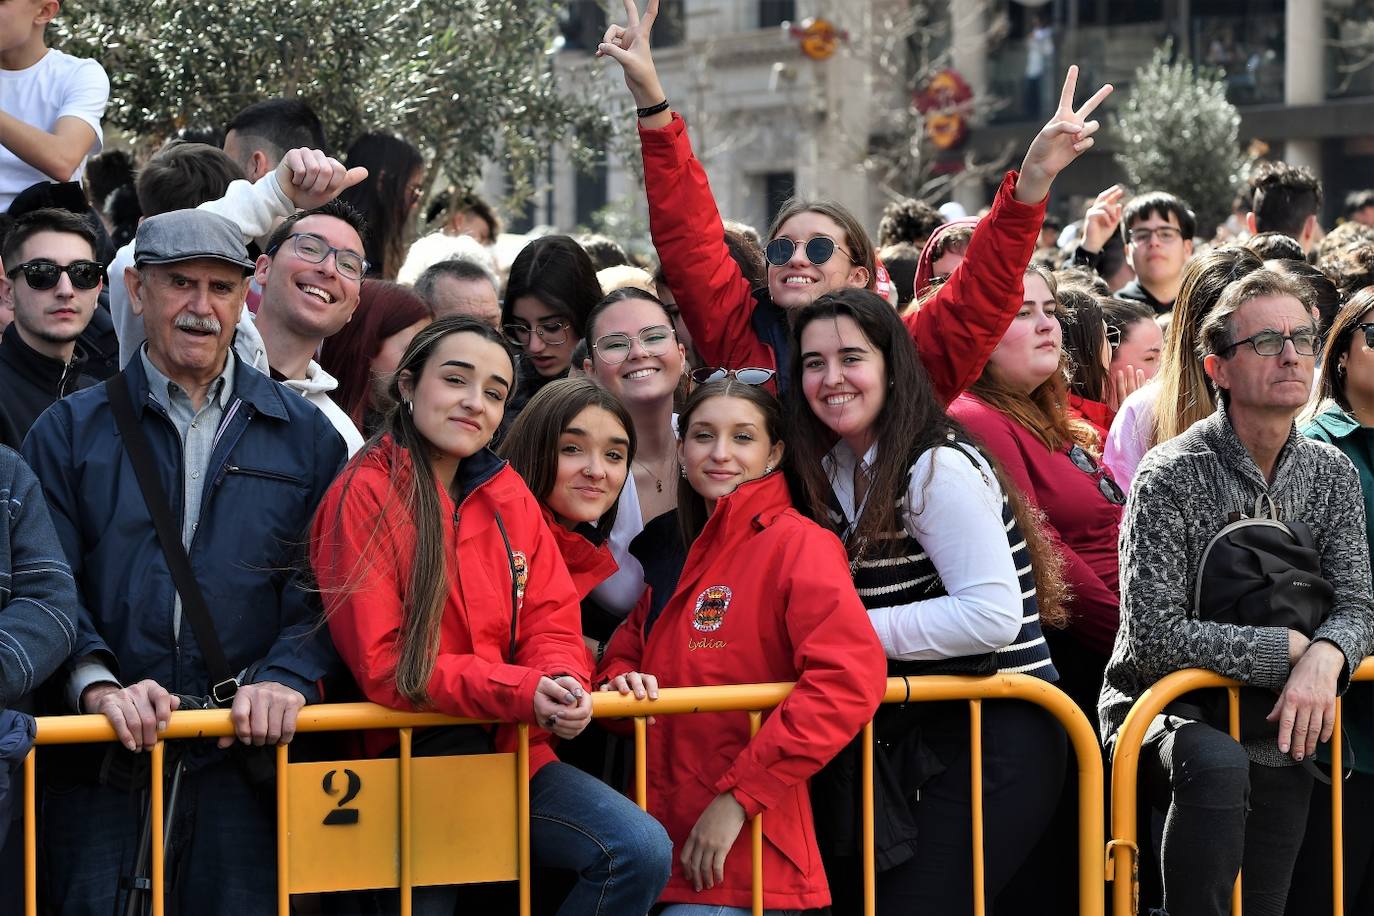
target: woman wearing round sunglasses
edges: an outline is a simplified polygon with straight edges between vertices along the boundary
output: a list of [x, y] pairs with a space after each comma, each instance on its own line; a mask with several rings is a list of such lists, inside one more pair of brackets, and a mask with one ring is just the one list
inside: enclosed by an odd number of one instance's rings
[[1042, 268], [1032, 267], [1025, 273], [1023, 307], [997, 347], [978, 381], [949, 410], [1001, 463], [1008, 475], [1029, 501], [1045, 515], [1046, 532], [1064, 560], [1070, 592], [1068, 629], [1047, 634], [1064, 689], [1090, 716], [1095, 715], [1097, 697], [1118, 624], [1119, 606], [1117, 534], [1125, 497], [1108, 472], [1092, 455], [1096, 437], [1090, 426], [1067, 413], [1066, 365], [1054, 277]]
[[502, 326], [507, 339], [520, 351], [519, 384], [507, 410], [508, 417], [513, 420], [532, 396], [550, 381], [567, 377], [576, 345], [583, 338], [587, 316], [603, 295], [593, 262], [577, 242], [566, 236], [547, 236], [535, 240], [524, 247], [512, 263], [502, 310]]
[[[1321, 357], [1319, 413], [1302, 430], [1308, 436], [1335, 446], [1354, 463], [1360, 478], [1371, 545], [1374, 545], [1374, 287], [1367, 287], [1352, 296], [1333, 319]], [[1342, 712], [1344, 788], [1343, 806], [1345, 898], [1345, 913], [1367, 913], [1374, 909], [1374, 822], [1364, 814], [1374, 806], [1374, 685], [1355, 682], [1344, 695]], [[1287, 912], [1295, 916], [1332, 911], [1331, 808], [1329, 792], [1316, 790], [1312, 795], [1306, 838], [1294, 869]], [[1327, 745], [1319, 746], [1319, 759], [1329, 764]]]
[[[899, 318], [881, 297], [868, 291], [843, 290], [800, 310], [793, 328], [792, 386], [802, 394], [788, 404], [795, 474], [811, 515], [829, 519], [844, 537], [854, 583], [887, 654], [889, 675], [969, 672], [974, 669], [1027, 673], [1052, 682], [1059, 679], [1041, 632], [1041, 618], [1062, 625], [1062, 589], [1058, 559], [1025, 502], [947, 413], [935, 393]], [[894, 835], [879, 844], [880, 859], [893, 863], [878, 875], [878, 913], [966, 914], [972, 909], [968, 712], [962, 704], [924, 705], [917, 713], [885, 708], [877, 720], [884, 745], [905, 746], [918, 734], [921, 747], [938, 757], [944, 768], [922, 785], [903, 783], [904, 797], [919, 799], [910, 811], [918, 838], [914, 855], [903, 861], [896, 855], [908, 838]], [[985, 891], [993, 899], [1017, 871], [1050, 821], [1063, 779], [1066, 744], [1063, 730], [1048, 713], [1022, 703], [988, 701], [983, 708], [987, 860]], [[835, 906], [836, 915], [857, 912], [857, 885]], [[858, 849], [845, 849], [838, 828], [830, 851], [856, 862]], [[827, 780], [841, 811], [852, 798]], [[832, 881], [851, 872], [837, 859]]]
[[[703, 168], [693, 154], [683, 120], [672, 112], [657, 75], [650, 47], [652, 25], [658, 13], [659, 0], [650, 0], [642, 17], [636, 0], [625, 0], [626, 22], [609, 28], [596, 54], [616, 59], [637, 105], [653, 242], [697, 350], [707, 366], [775, 368], [788, 362], [787, 310], [810, 303], [823, 294], [848, 287], [873, 289], [878, 275], [873, 245], [858, 218], [834, 201], [794, 201], [784, 206], [767, 234], [767, 287], [756, 292], [730, 257], [720, 217]], [[907, 321], [941, 398], [951, 399], [974, 380], [1020, 302], [1020, 272], [1032, 255], [1043, 218], [1045, 198], [1056, 175], [1092, 145], [1098, 122], [1086, 120], [1112, 89], [1106, 85], [1075, 111], [1073, 105], [1078, 69], [1070, 67], [1057, 112], [1029, 147], [1020, 173], [1009, 173], [970, 243], [965, 261], [930, 303]]]

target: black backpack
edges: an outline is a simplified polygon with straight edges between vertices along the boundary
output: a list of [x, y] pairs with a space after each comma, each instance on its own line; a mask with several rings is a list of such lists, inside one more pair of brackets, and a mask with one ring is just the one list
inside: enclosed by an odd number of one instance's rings
[[[1282, 522], [1271, 496], [1263, 493], [1256, 501], [1253, 517], [1234, 516], [1206, 545], [1199, 563], [1191, 611], [1197, 619], [1221, 623], [1290, 628], [1310, 638], [1332, 609], [1334, 589], [1321, 574], [1320, 559], [1310, 527], [1303, 522]], [[1275, 701], [1274, 693], [1263, 688], [1247, 687], [1241, 689], [1241, 740], [1277, 736], [1278, 725], [1265, 720]], [[1226, 691], [1213, 690], [1197, 696], [1204, 701], [1172, 703], [1167, 711], [1205, 721], [1227, 732], [1229, 725]]]

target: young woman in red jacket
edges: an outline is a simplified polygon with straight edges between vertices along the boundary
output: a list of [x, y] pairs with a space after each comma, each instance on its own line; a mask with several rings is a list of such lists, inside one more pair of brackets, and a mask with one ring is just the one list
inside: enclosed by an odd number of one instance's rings
[[[638, 110], [652, 236], [665, 275], [698, 352], [707, 366], [776, 368], [788, 365], [787, 311], [845, 287], [874, 288], [878, 273], [873, 246], [859, 219], [834, 201], [793, 201], [783, 207], [766, 236], [767, 288], [755, 291], [728, 254], [721, 219], [702, 166], [693, 154], [683, 120], [672, 111], [659, 81], [649, 45], [660, 0], [649, 0], [642, 18], [635, 0], [624, 0], [628, 21], [609, 28], [596, 54], [614, 58], [621, 66]], [[1056, 113], [1031, 144], [1019, 172], [1008, 172], [988, 213], [975, 230], [964, 259], [933, 300], [906, 320], [937, 391], [948, 402], [974, 381], [1019, 307], [1021, 274], [1035, 248], [1051, 183], [1063, 169], [1090, 147], [1099, 122], [1086, 120], [1112, 89], [1105, 85], [1078, 109], [1072, 108], [1078, 68], [1070, 68]]]
[[[513, 357], [497, 332], [472, 318], [445, 318], [418, 333], [400, 362], [391, 392], [398, 405], [388, 416], [384, 433], [354, 459], [327, 493], [313, 525], [311, 553], [335, 644], [368, 700], [396, 709], [431, 709], [457, 716], [525, 722], [531, 725], [531, 845], [535, 861], [575, 871], [579, 879], [559, 914], [645, 913], [666, 880], [671, 847], [661, 827], [614, 790], [554, 758], [549, 736], [574, 737], [590, 722], [587, 655], [580, 632], [575, 588], [539, 505], [515, 471], [487, 448], [515, 382]], [[485, 728], [426, 729], [416, 738], [416, 753], [482, 752], [492, 747]], [[423, 888], [413, 894], [417, 913], [452, 913], [458, 897], [457, 888]], [[367, 734], [369, 751], [384, 754], [395, 741], [391, 732]], [[495, 749], [513, 750], [516, 730], [508, 726], [495, 729]]]
[[691, 547], [676, 591], [655, 618], [643, 601], [613, 637], [597, 676], [610, 688], [641, 697], [655, 695], [659, 686], [697, 686], [794, 680], [797, 684], [751, 739], [748, 715], [740, 712], [664, 717], [651, 728], [648, 809], [664, 824], [680, 852], [661, 900], [670, 904], [663, 916], [747, 913], [751, 900], [751, 841], [742, 829], [748, 817], [763, 814], [764, 905], [771, 913], [828, 906], [830, 894], [816, 844], [807, 781], [870, 720], [885, 687], [882, 649], [850, 582], [844, 550], [836, 537], [796, 512], [778, 466], [784, 456], [778, 402], [762, 389], [729, 379], [700, 386], [690, 397], [679, 420], [683, 476], [678, 506]]
[[1092, 452], [1097, 438], [1089, 425], [1070, 416], [1057, 291], [1052, 274], [1034, 266], [1025, 273], [1023, 306], [977, 382], [949, 410], [1000, 463], [1028, 501], [1044, 514], [1046, 532], [1064, 562], [1070, 592], [1068, 629], [1047, 634], [1063, 688], [1091, 718], [1096, 715], [1097, 697], [1118, 625], [1119, 607], [1117, 536], [1125, 494]]
[[[799, 310], [793, 328], [793, 387], [803, 395], [788, 403], [793, 465], [812, 516], [829, 519], [843, 536], [855, 586], [886, 652], [888, 675], [1026, 673], [1052, 682], [1059, 679], [1040, 628], [1042, 618], [1059, 623], [1062, 586], [1056, 557], [1027, 507], [997, 468], [973, 443], [936, 396], [901, 321], [881, 296], [853, 289], [827, 295]], [[893, 762], [902, 779], [901, 796], [876, 799], [892, 828], [877, 836], [879, 914], [967, 915], [973, 908], [969, 721], [966, 703], [883, 707], [876, 724], [883, 747], [914, 749]], [[1051, 819], [1063, 780], [1067, 740], [1054, 717], [1028, 702], [989, 700], [983, 704], [983, 756], [987, 900], [993, 900], [1025, 861]], [[833, 874], [857, 879], [858, 844], [849, 842], [847, 818], [826, 823], [823, 850], [835, 858]], [[859, 801], [847, 782], [829, 770], [818, 786], [818, 810], [858, 811]], [[835, 914], [859, 913], [856, 880], [834, 907]], [[923, 783], [909, 762], [926, 760], [927, 751], [940, 761]]]

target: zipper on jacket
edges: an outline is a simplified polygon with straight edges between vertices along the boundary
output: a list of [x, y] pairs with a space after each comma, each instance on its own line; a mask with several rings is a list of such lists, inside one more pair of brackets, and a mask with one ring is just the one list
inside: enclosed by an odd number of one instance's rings
[[304, 482], [298, 478], [281, 472], [261, 469], [243, 467], [231, 464], [225, 466], [224, 473], [218, 479], [222, 481], [225, 475], [235, 474], [295, 484], [299, 485]]

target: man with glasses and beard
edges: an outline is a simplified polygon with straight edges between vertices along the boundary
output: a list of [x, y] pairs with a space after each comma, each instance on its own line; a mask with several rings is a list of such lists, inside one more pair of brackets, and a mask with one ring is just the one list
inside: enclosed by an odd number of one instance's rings
[[95, 235], [82, 219], [64, 210], [40, 209], [18, 218], [6, 238], [2, 257], [6, 272], [0, 280], [0, 302], [13, 309], [14, 319], [0, 339], [0, 391], [4, 391], [4, 412], [12, 423], [18, 440], [4, 442], [16, 449], [37, 418], [55, 401], [95, 382], [81, 373], [86, 357], [76, 342], [92, 318], [105, 277], [104, 267], [95, 260]]

